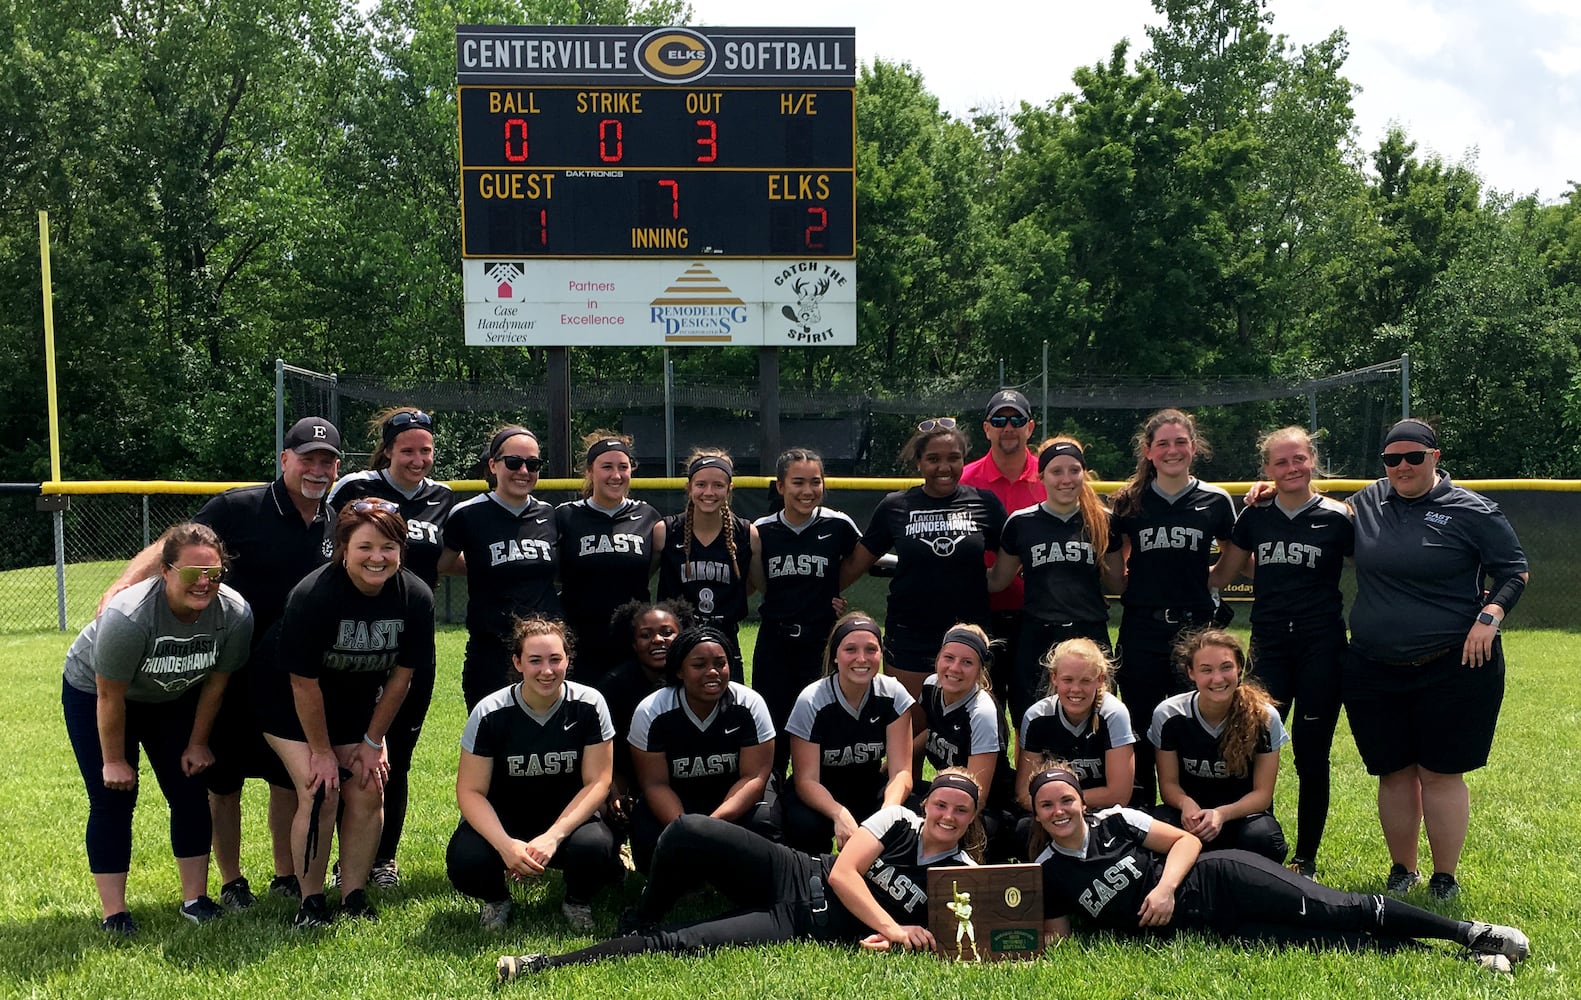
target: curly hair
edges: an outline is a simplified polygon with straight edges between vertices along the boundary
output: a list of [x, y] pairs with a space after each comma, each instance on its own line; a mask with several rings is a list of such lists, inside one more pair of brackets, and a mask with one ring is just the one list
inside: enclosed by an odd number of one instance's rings
[[1247, 655], [1238, 638], [1226, 631], [1211, 627], [1183, 633], [1175, 642], [1174, 655], [1177, 666], [1190, 677], [1196, 654], [1206, 648], [1221, 648], [1230, 651], [1238, 667], [1239, 681], [1233, 693], [1229, 712], [1219, 739], [1219, 747], [1228, 770], [1239, 778], [1248, 775], [1259, 740], [1268, 729], [1268, 713], [1275, 703], [1261, 684], [1249, 677], [1250, 667]]

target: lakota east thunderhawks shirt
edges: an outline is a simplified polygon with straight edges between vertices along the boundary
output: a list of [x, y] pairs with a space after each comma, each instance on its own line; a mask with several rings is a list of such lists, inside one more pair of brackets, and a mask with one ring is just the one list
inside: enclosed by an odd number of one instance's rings
[[899, 561], [888, 594], [886, 629], [891, 640], [904, 644], [903, 635], [910, 633], [924, 645], [936, 648], [943, 631], [959, 620], [987, 625], [989, 610], [984, 560], [985, 551], [997, 550], [1005, 517], [1004, 507], [993, 494], [962, 485], [948, 498], [934, 498], [920, 486], [886, 495], [876, 509], [861, 544], [877, 557], [893, 548]]
[[328, 498], [328, 503], [338, 511], [356, 500], [368, 498], [381, 499], [396, 503], [407, 526], [407, 545], [403, 565], [410, 569], [432, 589], [437, 585], [439, 560], [443, 550], [442, 532], [445, 521], [455, 502], [454, 494], [447, 485], [425, 478], [410, 492], [403, 490], [383, 471], [368, 470], [336, 480]]
[[666, 757], [669, 783], [687, 813], [708, 813], [718, 806], [741, 777], [740, 754], [742, 748], [760, 745], [774, 739], [775, 731], [764, 700], [755, 692], [734, 681], [706, 719], [694, 715], [680, 686], [665, 687], [645, 698], [636, 709], [628, 739], [633, 749], [662, 754]]
[[666, 544], [660, 555], [658, 594], [660, 601], [680, 596], [692, 604], [703, 618], [735, 625], [745, 618], [747, 611], [746, 576], [751, 559], [750, 524], [743, 517], [731, 516], [736, 557], [732, 560], [724, 529], [707, 545], [693, 537], [688, 556], [686, 542], [684, 513], [665, 518]]
[[800, 623], [807, 635], [826, 635], [836, 620], [831, 601], [839, 595], [839, 568], [843, 560], [854, 550], [861, 533], [850, 517], [841, 512], [818, 506], [805, 524], [796, 528], [785, 520], [782, 512], [756, 520], [766, 589], [758, 612], [763, 621], [783, 624]]
[[837, 675], [825, 677], [803, 689], [786, 723], [786, 732], [816, 745], [819, 752], [819, 781], [840, 804], [850, 807], [869, 804], [886, 783], [885, 763], [887, 727], [909, 710], [914, 701], [897, 679], [881, 674], [874, 677], [860, 704], [852, 706], [840, 692]]
[[1271, 499], [1242, 510], [1231, 533], [1231, 541], [1255, 557], [1253, 624], [1330, 621], [1341, 616], [1343, 600], [1338, 587], [1345, 557], [1353, 554], [1355, 532], [1349, 509], [1343, 502], [1316, 495], [1295, 512], [1288, 512]]
[[[1168, 698], [1156, 710], [1148, 732], [1149, 741], [1159, 749], [1175, 752], [1179, 760], [1179, 781], [1183, 792], [1203, 808], [1213, 808], [1237, 801], [1252, 790], [1254, 765], [1249, 764], [1246, 775], [1238, 776], [1230, 772], [1223, 758], [1220, 741], [1225, 725], [1210, 726], [1198, 713], [1198, 692], [1188, 692]], [[1254, 756], [1275, 752], [1290, 741], [1276, 708], [1268, 706], [1267, 725], [1257, 739]]]
[[[896, 921], [904, 925], [925, 925], [927, 913], [927, 869], [931, 867], [975, 866], [976, 862], [960, 847], [933, 855], [923, 855], [922, 836], [923, 817], [903, 806], [890, 806], [879, 810], [862, 822], [861, 827], [879, 840], [881, 847], [880, 854], [864, 874], [868, 886], [878, 904]], [[826, 884], [836, 858], [834, 854], [823, 854], [822, 859]]]
[[[953, 704], [946, 704], [944, 692], [938, 687], [936, 674], [925, 678], [918, 700], [928, 733], [925, 745], [926, 758], [938, 771], [950, 767], [966, 767], [971, 754], [998, 753], [1004, 748], [999, 731], [1000, 713], [991, 695], [985, 690], [974, 688], [972, 692]], [[1007, 769], [996, 767], [996, 775]]]
[[585, 499], [561, 504], [554, 510], [560, 538], [561, 599], [566, 621], [578, 635], [600, 636], [607, 632], [613, 609], [628, 601], [648, 599], [654, 525], [661, 521], [659, 513], [646, 502], [628, 499], [611, 515]]
[[1225, 490], [1193, 479], [1185, 490], [1173, 498], [1166, 497], [1154, 482], [1141, 492], [1141, 514], [1114, 518], [1116, 532], [1129, 541], [1128, 578], [1121, 600], [1125, 607], [1197, 610], [1210, 610], [1214, 604], [1207, 583], [1207, 572], [1214, 558], [1212, 548], [1217, 539], [1230, 537], [1235, 519], [1233, 504]]
[[[1025, 613], [1039, 620], [1049, 622], [1085, 622], [1106, 621], [1108, 612], [1094, 546], [1086, 536], [1085, 524], [1079, 509], [1068, 516], [1056, 515], [1040, 504], [1011, 513], [1005, 524], [1000, 548], [1022, 560], [1021, 574], [1025, 582]], [[1106, 552], [1119, 551], [1121, 540], [1112, 522]]]
[[613, 738], [614, 730], [603, 696], [590, 687], [566, 681], [561, 698], [542, 715], [532, 710], [520, 697], [520, 684], [513, 684], [485, 698], [472, 711], [463, 730], [461, 745], [465, 752], [490, 759], [492, 765], [488, 797], [508, 834], [525, 839], [547, 830], [584, 786], [582, 771], [586, 749]]
[[1142, 845], [1153, 819], [1145, 813], [1125, 807], [1113, 807], [1086, 818], [1085, 843], [1080, 851], [1070, 851], [1052, 842], [1034, 861], [1043, 869], [1045, 920], [1076, 915], [1101, 928], [1134, 932], [1139, 929], [1139, 912], [1147, 893], [1158, 883], [1163, 871], [1162, 858]]
[[553, 506], [531, 497], [520, 510], [513, 510], [490, 491], [455, 506], [445, 524], [444, 547], [464, 554], [468, 580], [467, 628], [475, 634], [504, 635], [509, 631], [511, 615], [527, 616], [535, 611], [551, 618], [559, 617], [560, 606], [555, 587], [559, 550], [556, 512]]
[[1106, 693], [1088, 718], [1080, 723], [1071, 723], [1056, 696], [1046, 697], [1030, 706], [1022, 722], [1018, 746], [1020, 750], [1034, 755], [1043, 754], [1066, 761], [1080, 780], [1083, 789], [1099, 788], [1106, 784], [1106, 755], [1109, 750], [1133, 744], [1138, 740], [1132, 728], [1129, 712], [1120, 700]]
[[176, 700], [212, 672], [231, 673], [241, 668], [247, 660], [253, 628], [252, 612], [236, 591], [223, 585], [193, 623], [180, 622], [170, 610], [162, 575], [128, 587], [110, 600], [103, 612], [84, 628], [68, 650], [64, 667], [65, 679], [75, 690], [90, 694], [97, 693], [96, 676], [127, 683], [126, 700], [141, 703], [162, 703]]

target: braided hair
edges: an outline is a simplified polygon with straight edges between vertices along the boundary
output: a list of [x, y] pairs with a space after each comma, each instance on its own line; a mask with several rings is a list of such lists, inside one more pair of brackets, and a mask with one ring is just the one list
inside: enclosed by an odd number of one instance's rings
[[[735, 534], [734, 515], [730, 505], [731, 489], [727, 482], [726, 497], [720, 511], [722, 519], [722, 531], [733, 571], [737, 571], [739, 566]], [[688, 486], [694, 473], [690, 471], [694, 463], [702, 459], [722, 459], [727, 465], [732, 463], [728, 453], [718, 448], [699, 448], [692, 451], [686, 459]], [[692, 542], [694, 537], [693, 517], [694, 506], [689, 489], [684, 513], [683, 550], [685, 562], [690, 563]]]

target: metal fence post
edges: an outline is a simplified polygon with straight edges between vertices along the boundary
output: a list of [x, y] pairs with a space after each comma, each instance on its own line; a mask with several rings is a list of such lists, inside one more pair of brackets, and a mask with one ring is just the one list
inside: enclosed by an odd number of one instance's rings
[[150, 499], [148, 494], [144, 494], [141, 499], [142, 513], [142, 546], [145, 550], [150, 543]]
[[67, 632], [67, 611], [65, 577], [64, 516], [64, 510], [57, 509], [53, 513], [53, 522], [57, 594], [58, 631]]

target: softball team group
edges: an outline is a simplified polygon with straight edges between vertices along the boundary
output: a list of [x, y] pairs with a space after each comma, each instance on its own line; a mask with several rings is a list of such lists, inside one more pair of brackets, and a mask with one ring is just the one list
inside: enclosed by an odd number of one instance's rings
[[[1445, 917], [1400, 900], [1421, 880], [1416, 841], [1424, 824], [1432, 852], [1431, 898], [1452, 899], [1470, 813], [1464, 773], [1486, 763], [1504, 685], [1499, 625], [1525, 588], [1526, 560], [1499, 507], [1442, 473], [1433, 428], [1403, 420], [1384, 436], [1385, 477], [1343, 503], [1314, 492], [1319, 457], [1305, 431], [1285, 427], [1261, 442], [1264, 476], [1238, 518], [1228, 494], [1191, 475], [1206, 446], [1187, 413], [1164, 409], [1141, 427], [1136, 472], [1105, 505], [1079, 440], [1060, 435], [1029, 451], [1034, 424], [1024, 395], [1002, 389], [984, 412], [990, 453], [968, 466], [969, 439], [953, 418], [922, 420], [901, 453], [923, 482], [882, 498], [866, 530], [823, 504], [823, 465], [816, 453], [792, 448], [775, 465], [777, 511], [752, 523], [731, 511], [732, 460], [715, 449], [688, 458], [686, 511], [667, 518], [628, 492], [636, 466], [627, 437], [599, 431], [585, 441], [583, 498], [554, 507], [533, 496], [545, 456], [529, 428], [500, 427], [483, 452], [490, 490], [462, 504], [433, 479], [433, 419], [418, 409], [392, 408], [375, 417], [373, 469], [338, 481], [339, 431], [315, 417], [291, 427], [275, 483], [221, 495], [133, 560], [68, 653], [61, 701], [89, 800], [87, 846], [108, 933], [136, 934], [125, 896], [140, 747], [169, 803], [186, 918], [202, 924], [256, 899], [240, 867], [240, 782], [249, 775], [269, 780], [275, 893], [298, 899], [298, 927], [377, 916], [369, 890], [397, 885], [408, 775], [436, 678], [433, 589], [441, 573], [468, 579], [463, 695], [468, 710], [455, 783], [460, 820], [445, 854], [451, 884], [479, 902], [485, 928], [510, 924], [513, 882], [562, 871], [567, 924], [591, 931], [595, 896], [636, 868], [647, 880], [618, 937], [568, 954], [501, 957], [500, 978], [622, 955], [805, 938], [856, 942], [869, 949], [928, 948], [926, 867], [1023, 860], [1043, 867], [1046, 939], [1066, 937], [1076, 925], [1154, 934], [1189, 928], [1290, 943], [1389, 947], [1418, 937], [1454, 940], [1478, 963], [1506, 972], [1530, 950], [1518, 929]], [[1379, 815], [1392, 863], [1381, 894], [1340, 893], [1317, 882], [1333, 733], [1343, 703], [1367, 770], [1379, 777]], [[885, 622], [846, 607], [841, 592], [886, 556], [894, 563]], [[1272, 810], [1280, 750], [1291, 742], [1300, 784], [1294, 854]], [[1254, 578], [1250, 655], [1230, 632], [1216, 591], [1244, 573]], [[730, 903], [729, 915], [681, 924], [663, 922], [678, 899], [707, 883]], [[763, 594], [750, 688], [737, 639], [752, 591]], [[1347, 638], [1338, 579], [1352, 557], [1359, 583]], [[211, 841], [222, 879], [219, 904], [205, 894]], [[1111, 648], [1106, 593], [1122, 595], [1118, 643]]]

